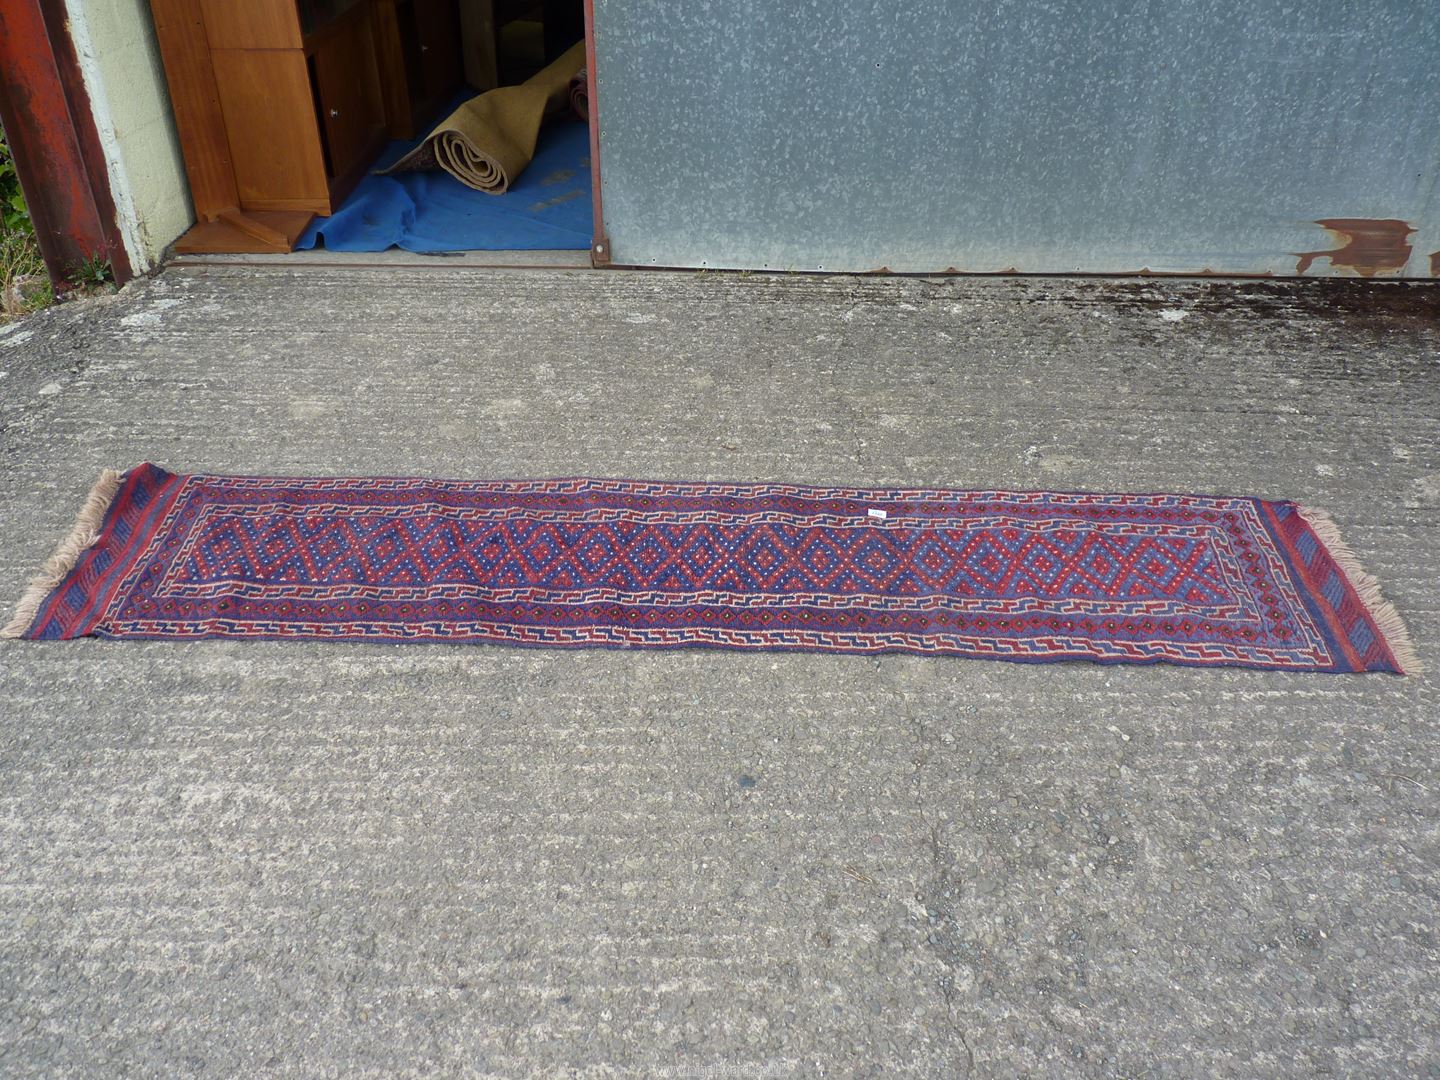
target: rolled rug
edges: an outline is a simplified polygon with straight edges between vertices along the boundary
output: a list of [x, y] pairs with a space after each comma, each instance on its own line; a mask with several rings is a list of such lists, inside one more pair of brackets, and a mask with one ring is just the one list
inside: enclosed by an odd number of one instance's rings
[[548, 114], [564, 109], [570, 99], [571, 78], [581, 67], [585, 58], [584, 43], [579, 42], [523, 84], [494, 89], [465, 102], [440, 124], [414, 149], [380, 174], [440, 168], [475, 190], [502, 195], [531, 161], [542, 123]]
[[569, 99], [572, 110], [580, 120], [589, 122], [587, 69], [582, 67], [570, 80], [569, 87]]

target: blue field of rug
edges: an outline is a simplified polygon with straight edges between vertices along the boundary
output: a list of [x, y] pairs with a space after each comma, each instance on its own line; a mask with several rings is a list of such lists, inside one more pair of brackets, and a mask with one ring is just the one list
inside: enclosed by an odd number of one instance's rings
[[[588, 129], [585, 123], [567, 117], [547, 125], [540, 134], [535, 157], [504, 196], [473, 191], [440, 169], [385, 176], [367, 175], [333, 216], [316, 218], [297, 241], [297, 249], [325, 248], [334, 251], [379, 252], [394, 246], [416, 253], [474, 250], [587, 250], [591, 242], [592, 214]], [[385, 168], [414, 146], [413, 142], [393, 142], [374, 168]]]

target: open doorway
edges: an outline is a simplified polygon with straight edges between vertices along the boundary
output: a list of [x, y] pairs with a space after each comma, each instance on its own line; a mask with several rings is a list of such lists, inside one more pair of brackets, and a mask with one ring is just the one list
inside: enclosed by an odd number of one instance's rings
[[260, 0], [241, 6], [219, 0], [150, 0], [197, 221], [175, 244], [178, 254], [273, 254], [297, 251], [450, 253], [468, 251], [587, 251], [593, 237], [591, 139], [588, 123], [583, 0]]

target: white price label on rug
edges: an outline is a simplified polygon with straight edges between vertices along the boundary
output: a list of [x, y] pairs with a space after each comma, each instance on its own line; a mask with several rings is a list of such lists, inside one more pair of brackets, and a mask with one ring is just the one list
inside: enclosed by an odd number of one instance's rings
[[888, 515], [886, 511], [874, 508], [870, 508], [868, 511], [868, 517], [881, 520], [887, 519]]

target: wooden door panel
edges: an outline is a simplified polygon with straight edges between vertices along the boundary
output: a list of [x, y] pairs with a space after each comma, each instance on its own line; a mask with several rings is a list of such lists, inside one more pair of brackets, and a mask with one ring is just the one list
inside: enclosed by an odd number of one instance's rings
[[240, 205], [203, 15], [194, 0], [151, 0], [151, 8], [194, 206], [200, 220], [210, 220], [220, 210]]
[[301, 50], [215, 50], [212, 58], [228, 144], [241, 206], [258, 209], [305, 209], [329, 213], [329, 192], [314, 111], [310, 104], [314, 99]]
[[415, 21], [419, 47], [419, 61], [425, 100], [436, 103], [450, 96], [458, 88], [463, 76], [460, 43], [459, 10], [454, 0], [413, 0]]
[[370, 17], [367, 9], [360, 17], [347, 20], [316, 44], [313, 58], [318, 104], [326, 134], [332, 177], [343, 177], [352, 171], [383, 135], [385, 116], [379, 88]]
[[268, 49], [299, 48], [301, 44], [301, 30], [295, 0], [199, 0], [211, 49]]

